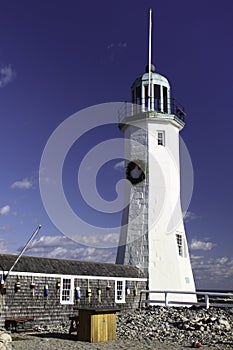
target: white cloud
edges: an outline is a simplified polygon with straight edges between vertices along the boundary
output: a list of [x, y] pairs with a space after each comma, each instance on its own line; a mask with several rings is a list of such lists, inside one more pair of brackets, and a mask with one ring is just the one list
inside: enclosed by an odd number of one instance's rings
[[1, 254], [3, 254], [7, 253], [7, 244], [6, 240], [2, 239], [0, 239], [0, 250]]
[[[104, 262], [115, 263], [116, 249], [114, 248], [107, 249], [103, 248], [99, 248], [87, 247], [76, 243], [64, 236], [43, 236], [33, 241], [26, 251], [26, 255], [45, 257], [60, 259], [70, 259], [82, 261], [87, 261]], [[18, 249], [20, 251], [22, 247]]]
[[118, 162], [114, 165], [114, 169], [117, 170], [123, 170], [125, 166], [125, 161], [123, 160]]
[[[59, 259], [71, 259], [81, 261], [103, 262], [114, 263], [116, 255], [116, 248], [109, 249], [89, 247], [78, 244], [64, 236], [46, 236], [45, 235], [34, 240], [31, 245], [26, 251], [26, 255], [34, 256], [47, 257]], [[191, 255], [191, 261], [197, 289], [233, 289], [233, 258], [225, 256], [213, 258], [214, 257], [208, 258], [198, 255]], [[4, 254], [6, 251], [6, 241], [0, 239], [0, 249], [2, 249]], [[21, 251], [22, 247], [18, 249]]]
[[63, 246], [63, 244], [66, 244], [66, 246], [74, 244], [73, 243], [73, 242], [65, 237], [66, 236], [44, 236], [46, 235], [42, 236], [38, 239], [34, 240], [31, 245], [31, 247], [37, 246], [37, 248], [40, 247], [46, 247]]
[[108, 51], [109, 49], [113, 49], [114, 47], [123, 48], [127, 48], [127, 42], [119, 42], [116, 44], [114, 44], [113, 42], [107, 45], [107, 47]]
[[5, 206], [1, 208], [0, 209], [0, 216], [2, 216], [8, 214], [10, 210], [10, 206], [8, 205]]
[[208, 251], [213, 249], [216, 245], [215, 243], [208, 241], [202, 241], [194, 239], [193, 238], [190, 245], [190, 249], [193, 250], [199, 250]]
[[15, 72], [12, 69], [10, 65], [0, 68], [0, 88], [1, 88], [5, 86], [13, 80], [15, 76]]
[[125, 48], [127, 47], [127, 42], [119, 42], [118, 45], [118, 47]]
[[81, 235], [77, 234], [75, 238], [74, 236], [73, 239], [77, 242], [81, 242], [86, 245], [92, 247], [94, 246], [97, 247], [105, 248], [114, 247], [118, 246], [119, 238], [119, 233], [111, 233], [107, 234], [103, 233], [102, 234], [97, 232], [95, 235]]
[[220, 257], [222, 258], [217, 258], [216, 261], [216, 263], [221, 265], [226, 264], [229, 260], [229, 258], [227, 257]]
[[9, 226], [0, 226], [0, 232], [7, 232], [11, 229], [10, 228]]
[[197, 219], [201, 217], [197, 215], [193, 212], [189, 211], [185, 212], [183, 212], [183, 214], [184, 222], [187, 223], [189, 222]]
[[191, 260], [199, 260], [204, 258], [204, 256], [192, 255], [190, 256]]
[[11, 186], [12, 189], [28, 189], [32, 188], [32, 182], [30, 181], [26, 178], [24, 179], [23, 180], [14, 182]]
[[104, 60], [104, 61], [112, 63], [119, 63], [122, 59], [125, 54], [126, 54], [127, 50], [127, 42], [126, 42], [120, 41], [122, 42], [110, 42], [107, 46], [107, 56]]
[[196, 257], [192, 255], [191, 257], [191, 261], [195, 279], [196, 285], [198, 289], [216, 289], [221, 290], [228, 289], [233, 290], [233, 258], [227, 257], [226, 256], [214, 258], [212, 256], [211, 258], [199, 257], [197, 260]]

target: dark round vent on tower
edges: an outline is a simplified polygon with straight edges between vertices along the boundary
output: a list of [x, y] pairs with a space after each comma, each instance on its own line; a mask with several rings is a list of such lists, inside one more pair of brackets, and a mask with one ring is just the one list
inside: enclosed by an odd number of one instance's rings
[[[155, 67], [152, 63], [151, 66], [151, 72], [155, 72]], [[146, 73], [149, 73], [149, 64], [145, 67]]]

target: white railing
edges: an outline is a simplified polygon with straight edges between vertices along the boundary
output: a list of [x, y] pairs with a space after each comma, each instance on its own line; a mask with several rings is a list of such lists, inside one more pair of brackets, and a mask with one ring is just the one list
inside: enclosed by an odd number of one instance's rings
[[[210, 306], [217, 307], [233, 307], [233, 293], [210, 292], [206, 292], [198, 291], [195, 292], [191, 291], [168, 291], [141, 290], [140, 293], [139, 308], [141, 309], [144, 303], [148, 305], [153, 304], [161, 305], [167, 307], [177, 305], [183, 306], [188, 305], [205, 306], [206, 309], [209, 309]], [[191, 301], [186, 302], [181, 300], [179, 301], [171, 299], [173, 294], [185, 295], [189, 295], [204, 296], [204, 302], [200, 301], [195, 302]], [[157, 294], [164, 294], [164, 299], [162, 300], [143, 299], [143, 293], [147, 297], [150, 293]], [[219, 303], [217, 299], [224, 298], [224, 303]], [[214, 302], [210, 302], [210, 297], [215, 297], [213, 301]]]

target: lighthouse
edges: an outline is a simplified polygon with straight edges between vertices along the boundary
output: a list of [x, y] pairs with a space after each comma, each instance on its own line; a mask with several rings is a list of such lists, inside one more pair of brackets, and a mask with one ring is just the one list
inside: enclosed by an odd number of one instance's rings
[[[185, 125], [185, 115], [183, 107], [177, 105], [171, 95], [170, 83], [166, 77], [158, 73], [151, 63], [151, 9], [150, 11], [149, 42], [149, 62], [144, 73], [137, 77], [131, 86], [132, 103], [126, 104], [120, 116], [119, 127], [124, 134], [125, 146], [125, 175], [128, 182], [125, 188], [125, 205], [122, 215], [122, 223], [116, 260], [116, 264], [125, 264], [137, 266], [144, 271], [148, 279], [148, 290], [153, 291], [164, 291], [195, 292], [195, 285], [190, 260], [181, 206], [180, 193], [180, 153], [179, 134]], [[171, 297], [177, 303], [197, 301], [193, 294], [183, 294], [177, 293]], [[148, 296], [152, 299], [160, 300], [165, 299], [161, 292]]]

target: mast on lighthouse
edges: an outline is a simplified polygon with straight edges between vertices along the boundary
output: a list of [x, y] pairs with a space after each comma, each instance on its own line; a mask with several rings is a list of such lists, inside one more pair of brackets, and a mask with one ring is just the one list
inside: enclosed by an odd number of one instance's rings
[[[146, 68], [146, 72], [137, 78], [132, 85], [131, 89], [132, 95], [132, 104], [127, 105], [129, 112], [122, 116], [119, 125], [120, 129], [124, 132], [125, 141], [126, 177], [131, 183], [130, 193], [125, 192], [125, 209], [123, 210], [121, 231], [116, 260], [116, 264], [126, 264], [138, 266], [145, 272], [148, 278], [148, 286], [150, 290], [163, 291], [184, 291], [195, 292], [195, 287], [189, 255], [182, 214], [180, 198], [180, 166], [179, 143], [179, 133], [185, 125], [183, 108], [175, 104], [171, 97], [171, 92], [169, 80], [157, 72], [151, 62], [152, 12], [150, 8], [149, 15], [149, 63]], [[175, 294], [175, 301], [180, 302], [195, 302], [196, 298], [192, 295]], [[163, 294], [149, 297], [163, 300]]]

